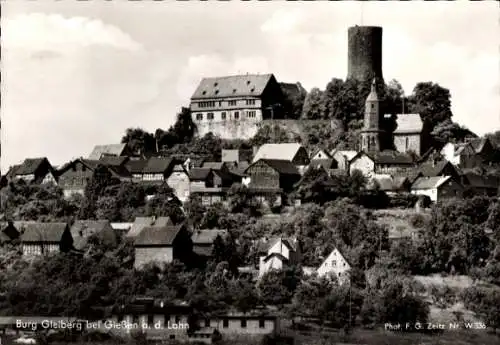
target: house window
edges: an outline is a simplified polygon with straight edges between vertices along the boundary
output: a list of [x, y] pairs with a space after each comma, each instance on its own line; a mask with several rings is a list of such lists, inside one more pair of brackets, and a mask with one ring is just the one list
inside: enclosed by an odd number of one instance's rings
[[265, 328], [265, 320], [263, 319], [259, 319], [259, 328]]
[[229, 326], [229, 324], [228, 319], [223, 319], [223, 328], [228, 328]]
[[201, 113], [197, 113], [196, 116], [196, 120], [203, 120], [203, 114]]
[[234, 114], [234, 118], [237, 119], [239, 119], [239, 113], [237, 110]]
[[405, 139], [405, 147], [407, 151], [409, 147], [409, 139], [407, 136]]
[[[219, 102], [219, 106], [222, 106], [222, 102], [220, 100]], [[218, 94], [218, 91], [217, 92]]]
[[236, 100], [230, 100], [229, 102], [228, 100], [228, 105], [231, 106], [236, 106]]
[[333, 268], [334, 267], [338, 265], [337, 264], [336, 260], [332, 260], [331, 264]]
[[250, 100], [246, 100], [246, 105], [255, 105], [255, 100], [253, 99], [248, 99]]
[[241, 318], [241, 328], [246, 328], [247, 326], [247, 321], [244, 317], [242, 320]]
[[221, 119], [224, 120], [226, 119], [226, 112], [222, 112], [221, 115]]
[[256, 111], [247, 111], [247, 117], [250, 118], [255, 118], [256, 116]]
[[375, 104], [372, 103], [371, 105], [371, 109], [374, 109], [375, 108]]
[[207, 119], [209, 120], [213, 120], [214, 118], [214, 114], [212, 113], [207, 113]]

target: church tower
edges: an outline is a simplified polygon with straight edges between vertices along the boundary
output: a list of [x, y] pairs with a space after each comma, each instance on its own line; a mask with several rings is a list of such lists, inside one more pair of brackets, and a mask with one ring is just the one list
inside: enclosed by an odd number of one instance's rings
[[368, 152], [377, 152], [381, 150], [381, 137], [383, 133], [380, 129], [380, 122], [379, 101], [376, 89], [376, 79], [374, 78], [371, 86], [371, 90], [366, 100], [365, 105], [364, 125], [361, 134], [361, 150]]

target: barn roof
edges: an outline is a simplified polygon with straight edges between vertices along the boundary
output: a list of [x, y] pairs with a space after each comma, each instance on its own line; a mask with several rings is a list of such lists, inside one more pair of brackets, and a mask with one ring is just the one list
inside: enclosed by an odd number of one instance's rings
[[[262, 159], [258, 161], [260, 161], [264, 162], [264, 163], [277, 171], [281, 174], [288, 175], [300, 175], [300, 174], [296, 166], [291, 163], [291, 162], [287, 160], [267, 159]], [[253, 164], [246, 169], [250, 169], [250, 168]]]
[[276, 144], [265, 144], [261, 146], [253, 158], [253, 162], [256, 162], [261, 159], [266, 159], [283, 160], [292, 161], [302, 147], [302, 145], [298, 143], [286, 143]]
[[28, 222], [23, 224], [24, 228], [24, 231], [21, 235], [21, 242], [59, 242], [64, 232], [68, 226], [68, 224], [63, 222], [52, 222], [48, 223], [36, 222]]
[[77, 220], [70, 229], [73, 240], [73, 247], [78, 250], [83, 249], [87, 244], [89, 237], [95, 234], [99, 236], [108, 243], [112, 243], [116, 241], [116, 236], [108, 220]]
[[138, 246], [160, 246], [158, 245], [168, 246], [172, 245], [173, 242], [184, 225], [179, 223], [178, 225], [156, 226], [150, 226], [143, 228], [141, 232], [137, 236], [135, 240], [135, 245]]
[[192, 100], [199, 99], [222, 98], [226, 98], [246, 96], [253, 96], [258, 97], [262, 95], [266, 87], [274, 76], [271, 74], [250, 74], [246, 75], [241, 75], [217, 77], [203, 78], [191, 98]]
[[213, 244], [213, 243], [217, 237], [217, 236], [224, 237], [228, 234], [227, 230], [217, 229], [207, 229], [203, 230], [199, 230], [194, 232], [191, 238], [194, 245], [195, 244]]
[[411, 188], [413, 190], [422, 190], [438, 188], [440, 186], [451, 178], [451, 176], [435, 176], [433, 177], [421, 177], [417, 179], [414, 183]]
[[94, 160], [98, 160], [104, 155], [113, 155], [118, 156], [122, 155], [124, 150], [125, 150], [126, 144], [111, 144], [107, 145], [96, 145], [91, 153], [88, 158], [89, 159]]

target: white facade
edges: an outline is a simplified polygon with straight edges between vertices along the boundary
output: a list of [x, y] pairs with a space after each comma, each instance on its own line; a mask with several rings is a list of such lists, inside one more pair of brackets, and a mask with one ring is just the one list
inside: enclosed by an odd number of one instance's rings
[[453, 164], [454, 165], [459, 165], [460, 163], [460, 157], [459, 155], [455, 155], [455, 144], [451, 143], [448, 143], [442, 148], [441, 153], [445, 158], [447, 160]]
[[260, 98], [250, 97], [245, 98], [223, 99], [215, 99], [211, 100], [207, 99], [202, 101], [192, 101], [191, 106], [192, 118], [195, 123], [201, 123], [220, 122], [238, 120], [253, 120], [259, 123], [263, 119], [261, 107], [262, 107]]
[[285, 243], [282, 238], [278, 238], [268, 250], [266, 255], [261, 255], [259, 263], [259, 276], [261, 276], [268, 272], [269, 270], [273, 269], [282, 270], [286, 261], [293, 265], [297, 260], [297, 253], [294, 248], [290, 248], [288, 244]]
[[349, 169], [349, 164], [352, 159], [356, 156], [358, 152], [357, 151], [349, 150], [335, 150], [335, 151], [331, 153], [333, 158], [337, 161], [339, 169], [348, 171], [347, 170]]
[[349, 264], [336, 247], [330, 254], [323, 262], [320, 266], [317, 271], [319, 277], [329, 276], [330, 275], [335, 275], [338, 279], [341, 284], [343, 280], [347, 278], [347, 273], [351, 268]]
[[431, 201], [436, 202], [438, 199], [438, 188], [431, 188], [429, 189], [411, 190], [411, 194], [418, 195], [424, 195], [428, 196], [431, 200]]
[[327, 152], [323, 150], [319, 150], [319, 151], [315, 153], [315, 155], [311, 157], [311, 160], [323, 159], [327, 159], [331, 158], [329, 154], [327, 154]]
[[359, 155], [353, 159], [349, 165], [349, 173], [352, 174], [354, 170], [358, 170], [362, 172], [364, 176], [370, 177], [374, 175], [375, 173], [375, 164], [373, 160], [365, 154], [361, 154]]

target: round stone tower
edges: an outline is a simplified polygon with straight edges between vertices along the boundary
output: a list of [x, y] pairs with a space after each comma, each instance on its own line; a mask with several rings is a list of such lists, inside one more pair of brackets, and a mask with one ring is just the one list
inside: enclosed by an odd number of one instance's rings
[[372, 80], [373, 78], [377, 78], [377, 80], [383, 80], [382, 69], [382, 27], [372, 26], [355, 26], [348, 29], [348, 74], [347, 78], [352, 78], [361, 81]]

